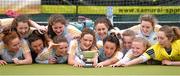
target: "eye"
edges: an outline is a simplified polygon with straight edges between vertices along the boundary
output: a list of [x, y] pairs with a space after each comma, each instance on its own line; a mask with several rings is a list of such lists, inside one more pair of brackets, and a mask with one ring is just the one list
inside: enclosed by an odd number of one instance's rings
[[98, 31], [101, 31], [101, 29], [98, 29]]
[[114, 48], [111, 48], [109, 49], [114, 50]]
[[102, 30], [105, 30], [105, 28], [102, 28]]

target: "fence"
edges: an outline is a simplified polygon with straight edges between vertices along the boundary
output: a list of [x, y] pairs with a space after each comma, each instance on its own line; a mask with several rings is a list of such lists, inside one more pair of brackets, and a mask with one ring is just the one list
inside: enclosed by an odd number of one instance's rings
[[129, 26], [138, 23], [138, 21], [139, 15], [144, 14], [154, 14], [158, 19], [160, 23], [175, 23], [175, 25], [179, 25], [180, 17], [180, 0], [0, 0], [0, 14], [1, 12], [0, 18], [6, 17], [8, 16], [4, 15], [7, 11], [8, 10], [13, 10], [18, 13], [23, 14], [31, 14], [32, 19], [39, 22], [40, 23], [46, 23], [49, 16], [52, 14], [56, 13], [65, 15], [68, 20], [71, 21], [75, 21], [77, 20], [77, 16], [82, 15], [87, 17], [95, 21], [97, 17], [108, 15], [108, 7], [113, 7], [111, 8], [113, 15], [113, 19], [115, 26], [123, 26], [123, 29], [127, 27], [123, 25], [127, 25]]

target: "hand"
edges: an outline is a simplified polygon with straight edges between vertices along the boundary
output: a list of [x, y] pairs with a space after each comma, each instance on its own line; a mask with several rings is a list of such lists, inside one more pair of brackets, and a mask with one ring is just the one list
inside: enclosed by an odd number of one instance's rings
[[58, 44], [53, 43], [55, 42], [50, 41], [49, 43], [48, 41], [48, 46], [49, 44], [48, 49], [49, 49], [53, 47], [53, 46], [60, 45]]
[[48, 63], [53, 64], [55, 64], [57, 62], [56, 58], [52, 57], [54, 58], [49, 58], [48, 61]]
[[42, 35], [47, 33], [47, 30], [44, 30], [38, 29], [38, 32]]
[[47, 33], [48, 30], [47, 30], [46, 26], [42, 25], [40, 25], [37, 29], [41, 31], [43, 32], [41, 33]]
[[96, 68], [100, 68], [104, 67], [103, 64], [99, 63], [94, 67]]
[[75, 39], [79, 40], [80, 39], [80, 35], [76, 35], [72, 38]]
[[109, 66], [113, 67], [118, 67], [122, 65], [120, 62], [118, 62], [112, 65]]
[[15, 64], [20, 64], [20, 62], [18, 58], [14, 58], [11, 60], [13, 60]]
[[6, 61], [2, 60], [0, 60], [0, 65], [6, 65], [8, 63]]
[[76, 63], [72, 66], [77, 67], [81, 67], [84, 66], [80, 63]]
[[172, 65], [172, 62], [168, 60], [163, 60], [162, 63], [164, 65]]

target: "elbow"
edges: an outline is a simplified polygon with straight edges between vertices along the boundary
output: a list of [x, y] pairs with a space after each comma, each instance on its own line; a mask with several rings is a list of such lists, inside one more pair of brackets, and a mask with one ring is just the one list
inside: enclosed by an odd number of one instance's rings
[[32, 59], [29, 59], [27, 62], [27, 64], [32, 64]]

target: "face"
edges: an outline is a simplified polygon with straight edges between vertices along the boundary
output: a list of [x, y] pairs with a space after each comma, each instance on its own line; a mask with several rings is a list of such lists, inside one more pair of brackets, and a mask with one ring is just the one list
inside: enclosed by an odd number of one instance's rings
[[21, 43], [20, 44], [20, 39], [18, 37], [8, 42], [8, 46], [9, 50], [15, 52], [19, 50]]
[[123, 36], [123, 45], [125, 49], [130, 49], [132, 44], [133, 38], [129, 36]]
[[18, 33], [19, 33], [21, 37], [24, 37], [28, 32], [30, 27], [29, 26], [27, 22], [18, 22], [18, 24], [16, 28]]
[[59, 55], [66, 55], [68, 50], [68, 43], [66, 42], [60, 42], [58, 46], [56, 46], [56, 54]]
[[52, 28], [56, 35], [58, 36], [62, 35], [62, 34], [64, 30], [65, 25], [61, 24], [63, 23], [58, 22], [56, 24], [55, 22], [53, 26], [52, 24]]
[[31, 42], [31, 47], [36, 53], [40, 53], [44, 47], [43, 42], [41, 39], [38, 39], [38, 40]]
[[141, 24], [141, 31], [145, 34], [143, 35], [147, 36], [153, 31], [153, 27], [151, 22], [147, 21], [142, 21]]
[[103, 23], [98, 23], [95, 28], [95, 30], [102, 40], [107, 36], [108, 32], [108, 27]]
[[166, 36], [164, 32], [163, 31], [159, 31], [157, 34], [157, 39], [160, 45], [164, 46], [162, 47], [166, 47], [170, 46], [171, 42]]
[[89, 34], [85, 34], [80, 40], [80, 47], [84, 50], [88, 50], [93, 44], [93, 40], [94, 42], [93, 37], [94, 39], [93, 35]]
[[110, 57], [115, 53], [116, 49], [116, 44], [109, 41], [106, 41], [103, 47], [104, 47], [104, 51], [106, 56], [109, 57]]
[[136, 41], [132, 42], [132, 47], [133, 55], [137, 57], [138, 56], [142, 54], [143, 54], [143, 53], [146, 49], [145, 45], [141, 42], [134, 42]]

